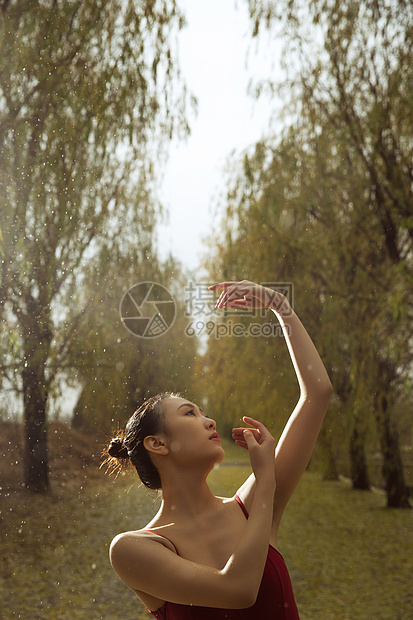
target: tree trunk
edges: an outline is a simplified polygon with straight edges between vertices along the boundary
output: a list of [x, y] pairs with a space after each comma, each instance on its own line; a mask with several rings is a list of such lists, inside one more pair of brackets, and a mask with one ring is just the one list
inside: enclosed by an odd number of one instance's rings
[[24, 482], [27, 489], [34, 492], [44, 492], [48, 490], [50, 485], [49, 476], [46, 415], [47, 393], [41, 376], [42, 372], [34, 371], [29, 368], [25, 368], [23, 374], [24, 418]]
[[398, 434], [397, 430], [391, 419], [388, 400], [385, 395], [381, 394], [376, 397], [376, 419], [378, 423], [383, 461], [382, 471], [386, 486], [387, 500], [387, 506], [394, 508], [410, 508], [409, 497], [409, 490], [405, 483], [403, 465], [400, 452]]
[[29, 292], [25, 297], [25, 304], [28, 312], [22, 315], [21, 325], [23, 331], [24, 365], [22, 372], [24, 415], [24, 480], [25, 486], [28, 490], [39, 493], [47, 491], [50, 487], [48, 457], [46, 408], [49, 389], [49, 382], [46, 377], [46, 368], [51, 346], [52, 334], [50, 327], [50, 307], [41, 294], [35, 299]]
[[350, 456], [351, 472], [351, 476], [353, 487], [353, 489], [364, 490], [370, 490], [370, 484], [367, 463], [364, 446], [364, 434], [360, 432], [356, 425], [354, 425], [352, 435], [350, 441], [350, 448], [349, 452]]
[[328, 430], [322, 427], [319, 437], [319, 443], [321, 447], [322, 452], [322, 456], [321, 469], [322, 479], [326, 481], [331, 480], [335, 481], [339, 479], [335, 456], [331, 443], [331, 439]]

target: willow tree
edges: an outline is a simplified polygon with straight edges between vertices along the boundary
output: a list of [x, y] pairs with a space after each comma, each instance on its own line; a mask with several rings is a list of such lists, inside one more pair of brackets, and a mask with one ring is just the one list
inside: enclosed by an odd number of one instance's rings
[[[349, 223], [355, 235], [363, 236], [365, 249], [356, 264], [368, 277], [369, 291], [375, 290], [383, 309], [375, 314], [376, 343], [371, 333], [370, 360], [365, 352], [360, 364], [378, 379], [374, 371], [380, 368], [382, 373], [379, 386], [366, 380], [374, 395], [377, 425], [384, 461], [383, 473], [386, 480], [389, 506], [408, 506], [407, 491], [404, 482], [392, 409], [397, 392], [402, 391], [411, 371], [412, 343], [410, 334], [413, 282], [413, 187], [413, 67], [411, 61], [413, 50], [413, 4], [404, 0], [343, 0], [324, 0], [272, 2], [258, 0], [249, 4], [254, 36], [259, 34], [261, 28], [278, 29], [285, 42], [284, 66], [287, 76], [282, 85], [269, 81], [287, 97], [289, 117], [300, 131], [304, 143], [313, 145], [320, 172], [330, 168], [323, 149], [319, 149], [321, 136], [334, 133], [333, 145], [335, 153], [330, 149], [329, 161], [336, 160], [334, 174], [330, 174], [330, 184], [342, 184], [341, 220]], [[318, 192], [308, 194], [309, 205], [306, 214], [329, 229], [334, 226], [335, 218], [329, 208], [328, 191]], [[354, 259], [348, 251], [347, 265]], [[382, 392], [386, 385], [389, 391], [387, 395]], [[383, 280], [383, 263], [387, 265]]]
[[[384, 476], [387, 484], [388, 506], [408, 505], [398, 442], [397, 429], [392, 418], [392, 409], [403, 386], [403, 376], [408, 371], [409, 331], [392, 311], [401, 281], [394, 274], [391, 261], [382, 255], [380, 230], [370, 228], [360, 215], [368, 209], [368, 185], [362, 172], [356, 166], [351, 173], [343, 167], [340, 137], [327, 125], [313, 139], [300, 129], [289, 130], [278, 143], [260, 144], [252, 155], [244, 158], [228, 194], [228, 203], [220, 229], [224, 231], [216, 251], [219, 268], [231, 278], [240, 279], [244, 273], [257, 280], [293, 282], [295, 309], [304, 320], [315, 340], [332, 378], [338, 398], [334, 404], [320, 435], [324, 464], [323, 473], [329, 477], [336, 475], [341, 460], [350, 457], [353, 484], [357, 488], [369, 488], [365, 446], [368, 438], [370, 451], [376, 448], [373, 442], [377, 434], [384, 458]], [[281, 360], [270, 356], [268, 342], [257, 341], [250, 346], [234, 341], [230, 355], [227, 348], [210, 346], [208, 352], [218, 370], [227, 360], [236, 368], [239, 376], [248, 376], [249, 394], [259, 406], [262, 395], [265, 402], [260, 415], [265, 418], [269, 409], [280, 411], [283, 399], [277, 397], [277, 392], [291, 393], [291, 381]], [[263, 370], [256, 371], [250, 361], [253, 356], [272, 373], [273, 394], [262, 388]], [[234, 378], [227, 372], [220, 376], [220, 395], [226, 394], [228, 404], [233, 402]]]
[[3, 35], [0, 62], [0, 138], [1, 200], [0, 241], [1, 265], [0, 298], [12, 337], [8, 337], [9, 349], [2, 357], [2, 369], [22, 395], [25, 421], [24, 479], [27, 489], [43, 491], [49, 487], [47, 443], [47, 402], [51, 386], [64, 359], [65, 350], [81, 311], [62, 304], [72, 290], [81, 285], [83, 267], [96, 258], [104, 245], [107, 249], [125, 239], [135, 252], [146, 252], [152, 238], [157, 207], [152, 195], [154, 170], [162, 159], [166, 142], [174, 134], [186, 131], [185, 112], [187, 98], [176, 61], [176, 35], [184, 22], [174, 0], [144, 0], [140, 2], [76, 0], [72, 2], [2, 0]]

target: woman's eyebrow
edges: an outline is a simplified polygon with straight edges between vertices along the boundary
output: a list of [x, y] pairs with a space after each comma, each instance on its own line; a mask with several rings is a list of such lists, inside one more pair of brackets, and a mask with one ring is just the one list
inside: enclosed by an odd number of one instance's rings
[[202, 409], [199, 407], [198, 407], [192, 403], [188, 402], [187, 402], [185, 403], [184, 403], [178, 407], [177, 411], [181, 408], [186, 406], [194, 408], [198, 408], [199, 411], [203, 414], [204, 414], [203, 409]]

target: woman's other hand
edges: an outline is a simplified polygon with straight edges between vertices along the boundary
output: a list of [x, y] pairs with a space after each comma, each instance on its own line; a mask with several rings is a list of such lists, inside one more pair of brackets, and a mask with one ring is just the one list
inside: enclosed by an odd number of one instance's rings
[[276, 443], [274, 438], [265, 426], [260, 422], [250, 417], [244, 416], [243, 421], [250, 426], [246, 427], [233, 428], [232, 436], [238, 446], [248, 450], [250, 460], [257, 482], [263, 477], [274, 476], [274, 456]]

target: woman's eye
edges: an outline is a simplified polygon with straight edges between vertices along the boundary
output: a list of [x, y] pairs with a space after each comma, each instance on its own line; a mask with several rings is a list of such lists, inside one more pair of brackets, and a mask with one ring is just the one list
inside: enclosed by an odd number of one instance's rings
[[195, 415], [195, 412], [192, 410], [188, 410], [190, 411], [187, 411], [185, 415]]

